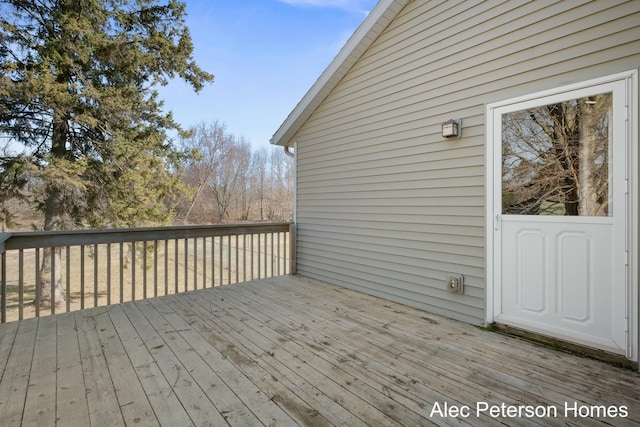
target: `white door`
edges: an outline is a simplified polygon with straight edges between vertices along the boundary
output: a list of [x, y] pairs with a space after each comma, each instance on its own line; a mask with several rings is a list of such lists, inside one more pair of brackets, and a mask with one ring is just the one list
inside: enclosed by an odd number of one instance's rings
[[494, 273], [496, 282], [494, 297], [494, 321], [621, 354], [628, 354], [627, 285], [627, 205], [628, 171], [627, 159], [626, 86], [624, 79], [518, 102], [493, 108]]

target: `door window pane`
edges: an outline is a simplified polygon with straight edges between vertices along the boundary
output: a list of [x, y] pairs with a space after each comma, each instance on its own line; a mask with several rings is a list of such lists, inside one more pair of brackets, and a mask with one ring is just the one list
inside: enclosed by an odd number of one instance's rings
[[598, 95], [502, 114], [502, 214], [538, 215], [610, 216], [612, 212], [610, 189], [610, 176], [609, 163], [611, 134], [610, 121], [612, 110], [612, 93]]

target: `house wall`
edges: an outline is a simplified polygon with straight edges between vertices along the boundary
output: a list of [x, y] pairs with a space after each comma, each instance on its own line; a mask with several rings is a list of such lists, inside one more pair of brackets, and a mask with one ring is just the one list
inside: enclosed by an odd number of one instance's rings
[[[309, 276], [473, 323], [483, 322], [485, 306], [485, 104], [640, 67], [640, 1], [624, 2], [532, 1], [412, 1], [406, 6], [297, 133], [297, 178], [298, 274]], [[441, 136], [441, 123], [451, 118], [463, 120], [463, 138], [447, 140]], [[448, 272], [465, 275], [465, 295], [450, 294], [444, 286]]]

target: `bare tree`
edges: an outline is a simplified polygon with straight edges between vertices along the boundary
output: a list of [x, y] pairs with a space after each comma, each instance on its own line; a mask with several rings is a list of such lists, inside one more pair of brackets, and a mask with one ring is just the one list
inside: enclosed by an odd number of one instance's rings
[[199, 157], [186, 166], [186, 178], [189, 184], [195, 187], [195, 192], [184, 215], [184, 220], [188, 221], [195, 209], [199, 206], [200, 219], [202, 219], [204, 197], [213, 202], [208, 211], [209, 218], [217, 223], [230, 219], [231, 211], [233, 206], [241, 203], [245, 196], [248, 170], [250, 165], [251, 151], [250, 143], [243, 138], [238, 138], [226, 132], [225, 126], [217, 121], [212, 124], [201, 124], [191, 129], [191, 136], [182, 140], [183, 148], [197, 151]]
[[229, 217], [229, 209], [238, 197], [242, 189], [241, 184], [242, 178], [248, 167], [251, 151], [249, 143], [243, 139], [238, 140], [230, 138], [225, 140], [216, 162], [216, 167], [215, 174], [209, 178], [208, 183], [213, 192], [216, 209], [216, 218], [218, 222], [222, 222]]
[[[293, 161], [278, 147], [264, 147], [255, 151], [245, 138], [238, 138], [228, 133], [224, 124], [217, 121], [211, 123], [200, 123], [189, 130], [188, 135], [181, 140], [181, 150], [189, 155], [184, 157], [181, 166], [184, 191], [176, 206], [170, 205], [177, 213], [176, 219], [185, 223], [207, 223], [227, 221], [286, 221], [292, 219], [293, 203]], [[22, 203], [16, 197], [23, 194], [10, 196], [4, 182], [9, 179], [31, 179], [27, 168], [31, 163], [16, 163], [12, 165], [8, 160], [11, 154], [6, 147], [0, 147], [0, 155], [4, 158], [2, 168], [14, 167], [13, 175], [6, 170], [0, 177], [0, 223], [5, 229], [12, 216], [3, 214], [5, 207], [11, 207], [6, 211], [25, 213], [25, 208], [15, 209], [16, 203]], [[57, 254], [43, 253], [42, 286], [48, 289], [52, 268], [48, 264]], [[33, 185], [20, 187], [29, 190], [24, 195], [29, 197], [47, 190], [36, 180]], [[53, 269], [58, 274], [59, 267]]]
[[193, 195], [188, 201], [188, 206], [183, 216], [183, 221], [188, 222], [195, 207], [201, 200], [208, 187], [209, 180], [216, 172], [215, 160], [225, 140], [225, 129], [223, 124], [216, 121], [211, 124], [200, 123], [190, 129], [190, 136], [182, 139], [182, 147], [186, 150], [190, 150], [196, 153], [196, 155], [185, 168], [185, 179], [187, 183], [195, 189]]
[[293, 167], [293, 161], [285, 155], [283, 150], [273, 150], [269, 156], [270, 174], [269, 180], [271, 193], [270, 202], [272, 205], [270, 219], [280, 221], [292, 219], [293, 203], [293, 188], [294, 184]]
[[509, 113], [503, 116], [503, 213], [599, 216], [608, 215], [609, 191], [609, 152], [610, 130], [609, 121], [612, 102], [611, 93], [593, 96]]
[[253, 154], [252, 169], [252, 187], [255, 200], [257, 206], [258, 218], [261, 222], [265, 220], [265, 214], [268, 198], [268, 169], [267, 165], [268, 157], [266, 149], [263, 149]]

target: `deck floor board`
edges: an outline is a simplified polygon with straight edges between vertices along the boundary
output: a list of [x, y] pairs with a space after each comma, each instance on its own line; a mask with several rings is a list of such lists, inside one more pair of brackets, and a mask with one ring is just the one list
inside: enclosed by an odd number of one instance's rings
[[15, 339], [8, 355], [8, 359], [0, 382], [0, 422], [10, 425], [20, 425], [24, 414], [24, 408], [28, 390], [29, 378], [31, 372], [32, 364], [33, 352], [35, 345], [38, 321], [34, 321], [21, 323], [16, 332]]
[[23, 418], [23, 424], [28, 425], [53, 426], [56, 422], [56, 391], [57, 369], [57, 357], [51, 364], [49, 354], [56, 355], [57, 347], [56, 342], [57, 338], [56, 334], [57, 316], [42, 317], [38, 323], [38, 327], [33, 355], [32, 367], [29, 378], [28, 390], [37, 389], [38, 393], [27, 393]]
[[[278, 362], [264, 360], [260, 357], [263, 353], [253, 343], [249, 341], [241, 334], [226, 326], [223, 321], [214, 321], [212, 306], [206, 309], [197, 302], [181, 296], [167, 299], [172, 306], [181, 306], [182, 314], [186, 321], [222, 354], [237, 366], [241, 366], [245, 374], [249, 378], [269, 396], [271, 400], [286, 411], [291, 418], [301, 425], [308, 425], [327, 426], [332, 424], [318, 410], [306, 403], [302, 397], [306, 394], [292, 383], [291, 379], [296, 373], [288, 372], [286, 367]], [[280, 378], [275, 375], [280, 374]]]
[[176, 396], [169, 382], [157, 365], [151, 354], [147, 348], [143, 339], [138, 333], [120, 305], [115, 305], [109, 309], [109, 315], [117, 331], [138, 379], [148, 398], [156, 418], [161, 425], [184, 426], [192, 425], [193, 423], [189, 415]]
[[2, 378], [5, 368], [9, 359], [13, 344], [17, 334], [18, 330], [19, 322], [13, 322], [5, 325], [4, 327], [0, 328], [0, 378]]
[[[562, 352], [311, 279], [294, 275], [266, 279], [0, 325], [0, 426], [39, 425], [159, 425], [268, 426], [272, 425], [349, 426], [379, 425], [392, 426], [439, 425], [637, 425], [640, 421], [640, 374]], [[556, 413], [541, 417], [516, 417], [474, 412], [482, 401], [489, 405], [556, 409]], [[594, 408], [624, 406], [627, 417], [609, 417]], [[445, 406], [456, 408], [469, 407], [470, 417], [441, 416]], [[565, 407], [576, 405], [595, 412], [588, 417], [565, 414]]]
[[223, 415], [217, 409], [212, 400], [216, 400], [214, 395], [209, 396], [201, 389], [189, 370], [175, 353], [169, 344], [176, 338], [176, 333], [161, 334], [144, 313], [149, 308], [137, 302], [123, 304], [123, 309], [136, 329], [153, 359], [171, 386], [171, 391], [175, 394], [190, 417], [194, 425], [227, 425]]
[[75, 316], [70, 313], [57, 316], [57, 347], [56, 406], [57, 422], [61, 425], [90, 425], [87, 399], [84, 384], [81, 355], [78, 340]]
[[[453, 405], [462, 405], [456, 398], [461, 395], [476, 392], [478, 396], [492, 391], [467, 382], [460, 382], [459, 375], [454, 379], [447, 378], [450, 372], [431, 363], [428, 367], [423, 364], [397, 363], [404, 357], [401, 351], [384, 343], [374, 343], [369, 337], [376, 332], [357, 324], [340, 327], [341, 320], [327, 318], [325, 313], [334, 314], [323, 310], [317, 312], [307, 304], [295, 309], [296, 302], [290, 302], [285, 313], [277, 313], [276, 305], [265, 303], [264, 298], [260, 301], [255, 300], [247, 311], [253, 313], [263, 313], [262, 322], [279, 321], [279, 325], [274, 328], [282, 330], [288, 323], [299, 324], [301, 319], [312, 320], [298, 330], [292, 330], [286, 335], [290, 341], [303, 343], [316, 351], [318, 356], [328, 362], [338, 362], [341, 370], [347, 375], [346, 380], [357, 389], [363, 387], [359, 384], [363, 380], [370, 386], [420, 415], [422, 419], [402, 420], [407, 425], [423, 425], [428, 423], [428, 402], [438, 399]], [[398, 405], [393, 404], [389, 416], [397, 416], [400, 411]], [[505, 395], [497, 395], [493, 392], [492, 397], [496, 398], [501, 397], [505, 401], [511, 400]], [[497, 421], [483, 417], [482, 422], [487, 425]], [[430, 378], [425, 382], [416, 380], [416, 378]], [[297, 313], [298, 318], [292, 317], [292, 313]], [[485, 401], [490, 395], [484, 395]], [[446, 358], [441, 362], [447, 363]]]
[[[215, 307], [225, 314], [221, 320], [231, 329], [238, 332], [241, 336], [239, 344], [249, 349], [253, 347], [253, 357], [267, 362], [272, 367], [274, 377], [278, 379], [283, 378], [288, 385], [290, 381], [298, 387], [298, 391], [309, 404], [321, 412], [334, 424], [355, 425], [364, 423], [360, 417], [370, 418], [370, 414], [366, 413], [367, 409], [377, 410], [363, 401], [355, 403], [356, 397], [345, 393], [337, 393], [338, 384], [327, 374], [318, 371], [300, 355], [283, 347], [269, 327], [260, 332], [260, 325], [253, 327], [249, 315], [239, 310], [224, 297], [217, 301], [207, 294], [205, 304], [211, 307]], [[228, 347], [224, 353], [233, 358], [236, 347]], [[393, 421], [382, 416], [378, 419], [381, 425], [384, 420], [393, 425]], [[353, 413], [347, 408], [355, 408]]]
[[[313, 319], [309, 327], [304, 328], [295, 339], [299, 341], [312, 334], [310, 346], [314, 347], [314, 343], [332, 341], [328, 349], [339, 349], [343, 342], [352, 344], [337, 355], [342, 362], [365, 368], [365, 372], [386, 377], [389, 381], [381, 384], [384, 390], [388, 392], [392, 390], [390, 383], [397, 385], [404, 384], [407, 391], [414, 390], [414, 395], [422, 408], [430, 408], [430, 401], [445, 401], [453, 405], [462, 405], [458, 397], [470, 394], [484, 401], [494, 400], [511, 404], [542, 404], [546, 400], [541, 400], [530, 390], [531, 384], [515, 384], [508, 382], [501, 382], [495, 378], [503, 374], [499, 371], [491, 371], [479, 373], [467, 367], [465, 358], [441, 345], [442, 339], [434, 351], [415, 346], [415, 334], [412, 341], [407, 343], [397, 339], [399, 335], [388, 326], [391, 322], [387, 319], [374, 319], [366, 323], [338, 314], [332, 319], [322, 317], [327, 310], [318, 310], [303, 303], [296, 309], [298, 299], [293, 297], [285, 312], [285, 317], [297, 311], [298, 315]], [[540, 425], [562, 424], [562, 420], [521, 420], [515, 419], [510, 421], [511, 425], [530, 425], [538, 421]], [[482, 415], [481, 420], [485, 426], [498, 421]], [[409, 336], [416, 333], [414, 328], [401, 331]], [[314, 298], [331, 299], [329, 295], [314, 295]], [[429, 364], [423, 363], [425, 359], [431, 360]], [[329, 337], [324, 331], [328, 331], [333, 334]], [[363, 298], [366, 305], [368, 298]], [[262, 297], [266, 291], [259, 293]]]
[[[292, 319], [290, 323], [295, 329], [290, 329], [288, 325], [275, 326], [273, 322], [269, 328], [263, 328], [264, 323], [270, 318], [259, 318], [256, 311], [252, 308], [245, 309], [239, 301], [235, 301], [235, 317], [245, 327], [251, 328], [269, 342], [266, 349], [273, 352], [272, 357], [278, 358], [285, 364], [302, 362], [302, 367], [298, 370], [304, 373], [305, 377], [312, 378], [318, 389], [334, 401], [340, 399], [342, 405], [361, 420], [370, 424], [379, 423], [390, 426], [401, 424], [408, 425], [420, 425], [426, 423], [425, 419], [416, 417], [415, 412], [408, 411], [407, 416], [413, 418], [406, 423], [402, 423], [389, 414], [385, 407], [388, 403], [387, 397], [356, 378], [351, 380], [340, 367], [338, 362], [326, 363], [322, 357], [318, 357], [323, 350], [320, 346], [310, 345], [292, 335], [299, 326], [305, 321], [301, 318]], [[234, 296], [225, 296], [224, 303], [234, 301]], [[397, 408], [393, 414], [399, 416], [404, 412]], [[275, 312], [278, 307], [269, 307]]]
[[75, 313], [79, 346], [81, 357], [84, 384], [91, 426], [124, 426], [125, 424], [122, 412], [118, 402], [115, 389], [98, 335], [96, 322], [94, 316], [101, 314], [105, 310], [101, 308], [96, 310], [86, 310]]

